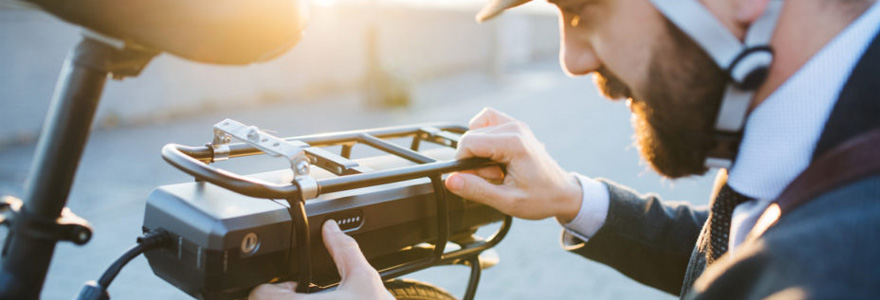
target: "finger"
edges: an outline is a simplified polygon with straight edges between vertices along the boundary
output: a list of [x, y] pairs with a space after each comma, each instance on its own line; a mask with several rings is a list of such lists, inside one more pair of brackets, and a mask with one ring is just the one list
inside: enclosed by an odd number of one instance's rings
[[478, 134], [500, 134], [505, 133], [522, 134], [529, 131], [528, 127], [525, 123], [514, 120], [508, 122], [488, 127], [470, 129], [464, 134], [469, 134], [473, 135]]
[[504, 163], [508, 163], [512, 157], [521, 152], [522, 148], [522, 142], [519, 135], [508, 133], [494, 134], [496, 133], [475, 133], [467, 132], [460, 139], [456, 153], [456, 159], [460, 159], [472, 157], [481, 157], [488, 158], [494, 161]]
[[296, 282], [281, 282], [283, 283], [271, 284], [262, 284], [253, 289], [249, 295], [248, 299], [255, 300], [289, 299], [305, 299], [303, 294], [296, 294], [295, 292]]
[[478, 202], [497, 208], [503, 207], [505, 203], [512, 199], [512, 194], [505, 186], [493, 184], [478, 176], [459, 172], [451, 174], [445, 181], [447, 189], [465, 199], [472, 200]]
[[475, 175], [483, 178], [489, 181], [494, 182], [499, 182], [503, 181], [505, 175], [503, 171], [500, 166], [494, 165], [493, 166], [483, 167], [483, 168], [461, 171], [463, 173]]
[[514, 121], [515, 119], [503, 113], [492, 108], [486, 107], [479, 113], [475, 117], [470, 120], [469, 125], [469, 129], [474, 129], [495, 126], [509, 122]]
[[363, 255], [356, 241], [346, 234], [342, 232], [337, 223], [333, 220], [327, 220], [323, 226], [322, 231], [324, 243], [335, 263], [342, 280], [341, 285], [350, 276], [364, 272], [376, 272]]
[[494, 127], [488, 132], [497, 133], [508, 133], [525, 134], [530, 131], [527, 124], [515, 120], [513, 121], [504, 123]]
[[286, 281], [288, 282], [284, 282], [273, 284], [276, 288], [283, 290], [295, 291], [297, 284], [296, 282], [290, 281]]

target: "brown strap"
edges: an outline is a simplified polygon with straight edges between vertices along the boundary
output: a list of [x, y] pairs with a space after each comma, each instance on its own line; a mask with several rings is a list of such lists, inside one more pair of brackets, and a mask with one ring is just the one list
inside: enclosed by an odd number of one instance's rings
[[829, 151], [814, 162], [792, 182], [785, 189], [782, 193], [764, 212], [749, 235], [749, 239], [753, 239], [762, 235], [766, 230], [777, 222], [780, 216], [789, 212], [828, 191], [872, 174], [880, 172], [880, 129], [875, 129], [850, 139]]

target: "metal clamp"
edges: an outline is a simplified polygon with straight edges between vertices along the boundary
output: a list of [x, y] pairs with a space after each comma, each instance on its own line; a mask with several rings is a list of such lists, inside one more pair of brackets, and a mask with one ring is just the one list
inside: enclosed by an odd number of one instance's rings
[[289, 160], [294, 176], [294, 183], [298, 185], [303, 199], [312, 199], [317, 197], [319, 190], [317, 183], [310, 175], [311, 161], [303, 149], [310, 146], [306, 143], [298, 141], [287, 141], [267, 133], [254, 126], [249, 126], [231, 119], [226, 119], [214, 125], [214, 137], [212, 145], [214, 152], [213, 161], [228, 159], [230, 155], [229, 142], [234, 138], [251, 145], [269, 155], [275, 157], [282, 156]]
[[211, 162], [224, 161], [230, 159], [230, 151], [229, 144], [231, 141], [231, 137], [227, 134], [221, 130], [217, 129], [216, 126], [213, 130], [214, 134], [214, 137], [210, 146], [213, 150], [213, 154]]
[[22, 200], [9, 196], [5, 196], [0, 201], [0, 225], [5, 225], [9, 227], [14, 234], [21, 234], [30, 236], [35, 238], [52, 240], [69, 241], [79, 245], [86, 244], [92, 236], [92, 229], [86, 220], [76, 215], [66, 207], [59, 218], [55, 220], [50, 220], [39, 218], [23, 209], [23, 204]]

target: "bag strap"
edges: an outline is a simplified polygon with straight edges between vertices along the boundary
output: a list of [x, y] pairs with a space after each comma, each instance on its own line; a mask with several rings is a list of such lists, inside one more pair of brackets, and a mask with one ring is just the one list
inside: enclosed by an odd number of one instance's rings
[[873, 174], [880, 173], [880, 129], [875, 129], [852, 138], [832, 149], [820, 157], [788, 185], [779, 197], [768, 206], [758, 220], [755, 226], [749, 234], [747, 240], [757, 239], [768, 229], [777, 223], [781, 216], [833, 189]]

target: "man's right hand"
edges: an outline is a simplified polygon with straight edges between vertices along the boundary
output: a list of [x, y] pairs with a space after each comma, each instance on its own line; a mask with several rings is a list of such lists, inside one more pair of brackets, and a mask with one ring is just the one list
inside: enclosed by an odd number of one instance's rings
[[562, 169], [549, 155], [527, 126], [507, 115], [487, 107], [471, 120], [468, 132], [463, 135], [459, 143], [456, 158], [481, 157], [488, 158], [506, 166], [506, 174], [498, 166], [454, 173], [446, 179], [446, 187], [452, 192], [464, 198], [489, 205], [506, 214], [525, 219], [542, 219], [555, 216], [560, 222], [568, 223], [578, 214], [581, 204], [582, 190], [576, 177]]

